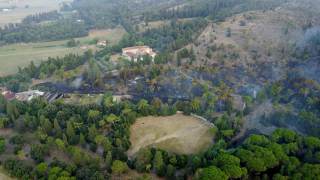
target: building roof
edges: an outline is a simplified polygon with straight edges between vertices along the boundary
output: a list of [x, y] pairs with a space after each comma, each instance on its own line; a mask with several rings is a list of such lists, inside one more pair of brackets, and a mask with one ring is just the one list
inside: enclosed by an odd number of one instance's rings
[[44, 94], [45, 93], [37, 90], [30, 90], [32, 91], [28, 91], [19, 93], [16, 94], [16, 99], [20, 101], [29, 101], [36, 97], [43, 96]]
[[121, 50], [125, 51], [137, 49], [148, 49], [151, 47], [147, 46], [135, 46], [131, 47], [124, 48]]
[[11, 100], [15, 98], [15, 93], [14, 93], [10, 91], [5, 91], [3, 92], [2, 93], [2, 94], [6, 100]]

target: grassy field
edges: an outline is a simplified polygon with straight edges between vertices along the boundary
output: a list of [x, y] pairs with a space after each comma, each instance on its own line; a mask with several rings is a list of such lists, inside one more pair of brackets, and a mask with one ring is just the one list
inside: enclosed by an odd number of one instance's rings
[[[29, 15], [34, 14], [56, 10], [58, 10], [63, 2], [70, 2], [73, 0], [0, 0], [0, 27], [1, 27], [9, 23], [19, 23], [25, 17]], [[3, 9], [9, 9], [9, 11], [5, 12], [4, 13]], [[14, 10], [10, 8], [15, 7]], [[28, 8], [25, 7], [28, 6]]]
[[208, 148], [213, 142], [213, 135], [209, 131], [210, 127], [202, 121], [196, 118], [191, 116], [187, 116], [180, 114], [176, 114], [176, 115], [164, 117], [153, 117], [151, 116], [147, 117], [139, 118], [134, 125], [131, 126], [130, 131], [130, 140], [132, 145], [128, 152], [128, 156], [132, 156], [142, 148], [153, 146], [159, 148], [172, 152], [183, 154], [189, 154], [198, 153]]
[[110, 43], [113, 44], [119, 41], [126, 32], [121, 28], [114, 28], [116, 29], [100, 30], [92, 30], [87, 37], [79, 38], [75, 39], [80, 41], [80, 45], [78, 47], [70, 48], [66, 47], [67, 40], [59, 41], [48, 42], [36, 43], [23, 43], [8, 45], [0, 47], [0, 64], [1, 62], [0, 71], [0, 76], [11, 74], [17, 72], [19, 66], [23, 67], [27, 65], [32, 61], [33, 61], [37, 64], [49, 57], [60, 57], [70, 53], [81, 54], [89, 48], [95, 50], [97, 49], [95, 45], [89, 45], [91, 41], [95, 38], [102, 40], [106, 40]]

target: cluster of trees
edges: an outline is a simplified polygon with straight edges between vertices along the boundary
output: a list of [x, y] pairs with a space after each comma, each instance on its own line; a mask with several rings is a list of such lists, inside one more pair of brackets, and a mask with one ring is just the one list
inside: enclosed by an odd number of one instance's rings
[[168, 25], [162, 26], [161, 28], [157, 28], [149, 29], [145, 32], [141, 33], [135, 33], [133, 32], [123, 37], [117, 45], [108, 46], [102, 50], [96, 53], [96, 59], [102, 59], [108, 57], [112, 54], [121, 52], [122, 48], [143, 44], [146, 44], [160, 52], [159, 56], [155, 58], [155, 63], [160, 63], [158, 64], [166, 63], [170, 60], [172, 60], [172, 56], [170, 53], [183, 47], [189, 43], [196, 39], [199, 34], [207, 25], [207, 21], [203, 19], [196, 19], [185, 22], [181, 22], [174, 20]]
[[319, 124], [320, 120], [320, 113], [319, 109], [320, 105], [320, 99], [319, 101], [320, 91], [319, 85], [316, 81], [303, 78], [290, 78], [283, 81], [276, 82], [270, 85], [267, 89], [264, 96], [267, 96], [272, 99], [275, 104], [280, 104], [283, 106], [290, 106], [298, 110], [298, 113], [294, 113], [294, 112], [287, 108], [280, 108], [270, 117], [265, 120], [267, 122], [282, 127], [294, 126], [300, 131], [305, 133], [309, 135], [320, 136], [320, 128]]
[[140, 35], [138, 35], [139, 40], [143, 42], [160, 51], [164, 51], [166, 50], [170, 52], [181, 48], [190, 42], [193, 41], [206, 26], [208, 22], [204, 19], [196, 19], [191, 21], [185, 22], [181, 22], [174, 20], [168, 25], [164, 26], [160, 28], [150, 29]]
[[111, 28], [116, 26], [120, 24], [121, 15], [120, 12], [122, 9], [125, 13], [127, 9], [126, 9], [122, 6], [126, 5], [121, 1], [111, 0], [112, 1], [100, 0], [91, 0], [93, 1], [77, 0], [79, 1], [74, 1], [71, 5], [72, 9], [77, 10], [79, 18], [80, 19], [81, 19], [85, 22], [87, 27], [94, 28]]
[[3, 44], [22, 42], [29, 42], [48, 41], [61, 40], [65, 39], [70, 38], [85, 36], [88, 34], [88, 30], [83, 22], [78, 22], [73, 19], [60, 19], [60, 20], [47, 23], [43, 24], [39, 23], [35, 24], [31, 22], [27, 21], [26, 23], [15, 24], [11, 24], [5, 27], [0, 29], [0, 42]]
[[[303, 137], [292, 131], [284, 129], [277, 130], [269, 137], [261, 135], [253, 135], [246, 139], [241, 145], [230, 148], [226, 142], [232, 138], [239, 126], [243, 112], [238, 112], [235, 117], [232, 108], [228, 110], [227, 102], [230, 97], [230, 91], [226, 85], [221, 84], [214, 92], [216, 96], [210, 93], [210, 89], [206, 87], [202, 97], [197, 97], [191, 101], [178, 101], [173, 104], [167, 104], [156, 98], [151, 101], [141, 100], [135, 103], [127, 101], [115, 104], [111, 95], [107, 93], [100, 105], [69, 105], [59, 102], [48, 104], [40, 99], [36, 99], [28, 103], [14, 101], [6, 102], [4, 98], [0, 98], [0, 110], [3, 114], [0, 119], [4, 127], [11, 127], [20, 132], [29, 131], [37, 135], [39, 142], [31, 146], [30, 156], [37, 165], [32, 167], [23, 160], [7, 159], [4, 163], [4, 167], [14, 176], [25, 178], [34, 178], [65, 177], [80, 179], [85, 179], [91, 177], [102, 179], [109, 177], [111, 173], [118, 175], [127, 172], [129, 168], [135, 169], [139, 172], [149, 173], [154, 172], [159, 176], [164, 176], [168, 178], [185, 178], [190, 175], [198, 179], [222, 179], [255, 178], [311, 178], [320, 177], [320, 160], [318, 156], [320, 149], [320, 140], [315, 137]], [[175, 114], [178, 109], [187, 113], [195, 113], [207, 117], [215, 123], [217, 128], [213, 129], [216, 134], [216, 142], [210, 149], [203, 153], [195, 155], [180, 155], [153, 148], [140, 150], [133, 160], [129, 160], [125, 152], [130, 148], [129, 134], [129, 128], [136, 118], [141, 116], [156, 115], [162, 116]], [[71, 159], [72, 163], [64, 163], [56, 161], [49, 163], [44, 160], [49, 156], [52, 148], [64, 153]], [[17, 136], [10, 139], [10, 143], [14, 145], [15, 153], [19, 155], [25, 142], [21, 136]], [[224, 116], [212, 119], [211, 113], [220, 109], [227, 112]], [[271, 87], [269, 92], [275, 96], [282, 90], [277, 87]]]
[[190, 50], [189, 50], [185, 48], [183, 49], [177, 53], [177, 65], [180, 66], [181, 64], [182, 59], [184, 59], [188, 58], [188, 61], [190, 65], [195, 61], [196, 61], [196, 56], [194, 51], [192, 47]]
[[266, 0], [259, 1], [253, 0], [245, 0], [240, 2], [236, 0], [200, 0], [198, 1], [192, 1], [187, 3], [182, 6], [177, 8], [161, 9], [157, 11], [149, 11], [146, 13], [144, 13], [144, 19], [148, 21], [155, 20], [159, 20], [177, 18], [184, 18], [205, 17], [209, 17], [214, 20], [222, 20], [234, 14], [240, 13], [245, 11], [254, 10], [265, 10], [273, 8], [278, 6], [288, 1], [286, 0], [279, 0], [281, 1], [273, 0], [270, 1]]
[[319, 145], [319, 139], [314, 137], [303, 137], [298, 135], [293, 131], [285, 129], [278, 129], [269, 137], [261, 135], [252, 135], [244, 141], [244, 143], [238, 147], [228, 151], [220, 150], [209, 150], [206, 154], [205, 162], [212, 162], [207, 165], [209, 166], [198, 171], [198, 175], [199, 179], [219, 177], [218, 179], [238, 178], [244, 177], [255, 178], [262, 178], [285, 179], [289, 178], [298, 179], [315, 179], [319, 178], [319, 162], [315, 157], [317, 153]]
[[[79, 0], [71, 3], [71, 5], [66, 5], [61, 9], [70, 11], [75, 9], [77, 13], [72, 13], [72, 17], [63, 17], [59, 12], [55, 11], [28, 16], [20, 24], [10, 24], [4, 28], [0, 28], [0, 42], [3, 44], [9, 43], [24, 42], [47, 41], [66, 39], [77, 37], [86, 36], [89, 29], [96, 28], [111, 28], [121, 24], [129, 33], [134, 33], [134, 29], [132, 25], [142, 21], [146, 22], [161, 19], [169, 19], [197, 17], [205, 17], [210, 16], [215, 19], [222, 19], [233, 14], [245, 11], [245, 10], [266, 9], [274, 7], [288, 0], [274, 1], [265, 1], [248, 0], [240, 2], [235, 0], [222, 1], [218, 0], [213, 1], [205, 0], [198, 2], [191, 2], [179, 8], [167, 8], [171, 3], [172, 5], [182, 3], [180, 1], [168, 3], [164, 1], [151, 1], [147, 0], [136, 2], [130, 2], [122, 0], [94, 0], [89, 2], [84, 0]], [[180, 35], [180, 34], [173, 35], [174, 39], [178, 39], [177, 43], [171, 45], [173, 49], [177, 49], [185, 42], [184, 40], [190, 38], [190, 33]], [[145, 40], [160, 49], [164, 47], [160, 45], [172, 40], [171, 37], [166, 36], [156, 38], [157, 41]], [[170, 31], [170, 27], [159, 31]], [[201, 29], [201, 24], [195, 24], [196, 28], [199, 25]], [[191, 27], [191, 31], [197, 31]], [[45, 21], [50, 21], [47, 23], [41, 23]], [[151, 13], [150, 9], [154, 10]], [[162, 41], [157, 43], [158, 40]], [[146, 9], [146, 3], [148, 6]]]
[[59, 19], [61, 16], [62, 15], [57, 12], [59, 11], [50, 11], [52, 12], [47, 12], [41, 13], [34, 15], [30, 15], [24, 18], [22, 21], [23, 24], [35, 24], [45, 21], [51, 21]]
[[[52, 169], [59, 168], [61, 172], [60, 177], [67, 177], [72, 176], [78, 179], [87, 179], [90, 177], [96, 177], [99, 179], [105, 179], [112, 172], [118, 174], [126, 171], [127, 167], [126, 163], [128, 159], [125, 152], [130, 148], [129, 131], [130, 126], [138, 116], [157, 115], [170, 115], [176, 113], [176, 109], [172, 106], [162, 103], [160, 99], [156, 99], [150, 103], [143, 99], [136, 104], [128, 102], [117, 103], [113, 102], [113, 97], [107, 94], [104, 99], [101, 105], [68, 105], [61, 102], [57, 102], [50, 104], [40, 99], [35, 99], [30, 102], [26, 102], [12, 101], [8, 102], [1, 98], [2, 115], [0, 119], [5, 121], [3, 128], [13, 128], [20, 133], [30, 132], [35, 134], [39, 143], [33, 143], [37, 140], [32, 140], [32, 144], [30, 150], [30, 156], [38, 166], [32, 167], [22, 160], [14, 159], [9, 159], [4, 162], [4, 166], [11, 174], [20, 178], [31, 178], [50, 177]], [[72, 160], [71, 164], [60, 166], [54, 165], [45, 161], [46, 157], [50, 157], [50, 150], [54, 149], [66, 154]], [[23, 146], [27, 143], [22, 136], [15, 136], [9, 140], [14, 147], [14, 153], [18, 156], [24, 156], [22, 150]]]
[[64, 71], [72, 70], [83, 64], [89, 60], [93, 58], [93, 54], [90, 50], [80, 56], [71, 54], [65, 56], [61, 58], [59, 57], [53, 58], [49, 57], [47, 61], [42, 61], [38, 67], [32, 61], [28, 66], [23, 68], [19, 68], [19, 70], [17, 74], [4, 77], [0, 77], [0, 84], [6, 87], [15, 92], [23, 91], [28, 89], [30, 83], [32, 78], [40, 79], [44, 79], [53, 75], [57, 75], [59, 77], [63, 76]]
[[185, 178], [190, 174], [194, 174], [195, 178], [203, 180], [210, 179], [237, 179], [242, 178], [257, 179], [285, 179], [289, 178], [298, 179], [316, 179], [320, 177], [320, 162], [316, 156], [319, 152], [320, 139], [313, 137], [306, 137], [300, 136], [293, 131], [285, 129], [278, 129], [269, 137], [261, 135], [252, 135], [245, 140], [240, 146], [229, 149], [226, 142], [222, 140], [219, 141], [208, 150], [202, 154], [185, 156], [170, 153], [157, 149], [144, 149], [140, 150], [130, 166], [140, 172], [154, 172], [160, 176], [164, 176], [168, 178]]

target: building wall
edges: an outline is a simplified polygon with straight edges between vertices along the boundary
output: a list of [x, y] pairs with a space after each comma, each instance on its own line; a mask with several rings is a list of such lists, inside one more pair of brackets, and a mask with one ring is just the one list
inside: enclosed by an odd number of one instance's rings
[[[126, 58], [130, 60], [134, 59], [132, 60], [135, 62], [137, 62], [138, 58], [137, 58], [138, 56], [142, 56], [147, 54], [151, 56], [154, 60], [155, 54], [154, 52], [153, 54], [153, 49], [149, 47], [138, 47], [136, 48], [131, 48], [123, 49], [122, 51], [122, 55]], [[133, 54], [135, 57], [133, 58], [128, 54]]]

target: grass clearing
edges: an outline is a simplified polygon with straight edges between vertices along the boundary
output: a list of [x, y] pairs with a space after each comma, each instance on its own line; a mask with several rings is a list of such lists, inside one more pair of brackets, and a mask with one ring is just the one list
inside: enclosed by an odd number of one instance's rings
[[111, 44], [115, 44], [120, 41], [122, 37], [126, 34], [126, 31], [121, 27], [116, 27], [118, 28], [110, 29], [94, 29], [90, 31], [88, 36], [86, 37], [80, 38], [76, 38], [76, 40], [78, 40], [83, 44], [89, 44], [90, 42], [91, 41], [96, 38], [96, 39], [103, 40], [107, 40], [107, 42]]
[[0, 71], [0, 76], [11, 74], [17, 72], [19, 66], [23, 67], [27, 65], [33, 60], [37, 65], [42, 61], [47, 59], [48, 57], [52, 57], [63, 56], [67, 54], [72, 53], [78, 54], [79, 53], [83, 53], [85, 50], [76, 47], [74, 48], [70, 48], [66, 47], [66, 41], [56, 41], [52, 42], [36, 43], [18, 44], [14, 44], [0, 47], [0, 64], [1, 62]]
[[23, 67], [27, 65], [33, 60], [37, 64], [49, 57], [61, 57], [67, 54], [73, 53], [76, 54], [81, 54], [88, 49], [98, 50], [97, 49], [96, 45], [90, 45], [91, 41], [96, 38], [100, 40], [107, 40], [110, 44], [114, 44], [118, 42], [122, 37], [126, 33], [124, 29], [119, 27], [114, 29], [96, 30], [92, 30], [87, 37], [76, 38], [76, 40], [80, 41], [80, 45], [77, 47], [70, 48], [66, 46], [67, 40], [47, 42], [33, 43], [21, 43], [9, 45], [4, 46], [0, 47], [0, 64], [1, 62], [0, 71], [0, 76], [3, 76], [11, 74], [16, 73], [19, 67]]
[[182, 154], [192, 154], [201, 152], [208, 148], [213, 142], [213, 136], [210, 132], [210, 126], [201, 120], [191, 116], [187, 116], [182, 114], [176, 114], [176, 115], [164, 117], [155, 117], [151, 116], [139, 118], [130, 128], [130, 140], [132, 145], [128, 152], [128, 155], [131, 156], [138, 152], [142, 148], [151, 147], [155, 147], [166, 150], [172, 152]]

